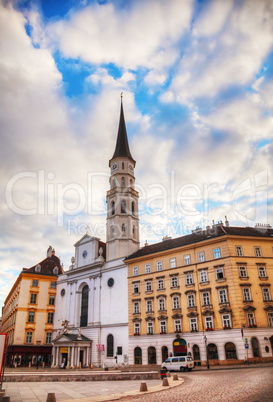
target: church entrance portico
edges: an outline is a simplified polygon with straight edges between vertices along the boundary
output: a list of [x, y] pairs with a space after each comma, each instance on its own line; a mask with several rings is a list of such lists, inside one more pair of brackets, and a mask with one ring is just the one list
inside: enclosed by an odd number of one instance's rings
[[70, 334], [63, 334], [59, 336], [52, 341], [53, 346], [52, 349], [53, 358], [52, 359], [52, 367], [71, 368], [90, 367], [91, 363], [92, 340], [91, 340], [83, 335], [68, 333]]

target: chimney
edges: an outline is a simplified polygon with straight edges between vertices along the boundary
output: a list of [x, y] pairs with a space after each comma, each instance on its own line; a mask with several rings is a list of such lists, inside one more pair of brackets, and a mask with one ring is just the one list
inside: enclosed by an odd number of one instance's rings
[[229, 227], [229, 221], [227, 220], [227, 216], [225, 216], [225, 226], [228, 227]]

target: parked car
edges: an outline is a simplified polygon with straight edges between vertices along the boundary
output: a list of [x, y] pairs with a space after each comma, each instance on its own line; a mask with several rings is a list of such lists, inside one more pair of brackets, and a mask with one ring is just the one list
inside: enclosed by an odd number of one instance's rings
[[163, 363], [162, 363], [161, 367], [167, 371], [182, 371], [180, 372], [187, 371], [191, 371], [194, 367], [194, 362], [192, 357], [188, 356], [170, 357]]

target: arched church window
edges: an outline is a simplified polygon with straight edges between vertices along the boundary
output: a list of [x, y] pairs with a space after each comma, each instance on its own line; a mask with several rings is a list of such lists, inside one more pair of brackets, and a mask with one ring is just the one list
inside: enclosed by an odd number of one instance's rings
[[122, 162], [122, 168], [124, 171], [124, 162]]
[[125, 225], [126, 224], [122, 224], [122, 231], [124, 234], [126, 230]]
[[89, 289], [88, 285], [85, 285], [82, 290], [81, 305], [81, 310], [80, 323], [80, 327], [85, 327], [87, 326], [88, 318], [88, 299]]
[[116, 214], [115, 213], [115, 203], [113, 200], [111, 206], [112, 206], [111, 211], [112, 209], [112, 215]]
[[113, 183], [113, 187], [116, 188], [116, 180], [114, 178]]
[[133, 181], [134, 180], [130, 179], [130, 187], [134, 188], [133, 187]]
[[135, 215], [135, 204], [136, 203], [132, 202], [132, 215]]
[[123, 200], [121, 202], [121, 213], [126, 213], [126, 202], [127, 201]]
[[125, 179], [123, 176], [121, 179], [121, 184], [123, 188], [125, 185]]
[[113, 357], [114, 355], [114, 338], [112, 334], [109, 334], [107, 337], [107, 357]]

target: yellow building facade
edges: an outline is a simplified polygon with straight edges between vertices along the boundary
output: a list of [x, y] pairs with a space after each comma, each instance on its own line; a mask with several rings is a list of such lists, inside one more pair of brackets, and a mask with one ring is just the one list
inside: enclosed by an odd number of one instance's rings
[[59, 258], [56, 257], [54, 250], [50, 247], [47, 253], [47, 258], [36, 265], [28, 269], [24, 268], [17, 279], [5, 301], [2, 314], [1, 332], [7, 333], [7, 344], [8, 348], [7, 361], [7, 365], [13, 365], [28, 366], [32, 364], [41, 364], [50, 365], [51, 359], [51, 345], [53, 326], [55, 308], [56, 288], [57, 276], [63, 272]]
[[168, 238], [160, 243], [146, 246], [126, 258], [128, 266], [129, 334], [130, 364], [160, 364], [169, 356], [191, 354], [198, 364], [206, 364], [207, 360], [210, 364], [235, 363], [251, 359], [262, 360], [273, 360], [273, 302], [272, 298], [273, 268], [273, 230], [266, 226], [251, 228], [229, 227], [227, 220], [225, 226], [221, 223], [205, 230], [196, 230], [190, 235], [174, 239]]

